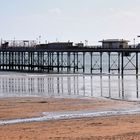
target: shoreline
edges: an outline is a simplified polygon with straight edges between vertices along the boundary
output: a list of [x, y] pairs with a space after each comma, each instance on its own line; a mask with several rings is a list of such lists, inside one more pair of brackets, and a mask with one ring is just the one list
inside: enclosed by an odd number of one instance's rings
[[[47, 121], [41, 121], [37, 122], [35, 121], [28, 123], [26, 122], [22, 123], [18, 123], [10, 125], [0, 125], [0, 140], [9, 140], [13, 139], [18, 140], [22, 139], [23, 140], [35, 140], [33, 139], [48, 140], [84, 140], [103, 140], [113, 139], [129, 140], [129, 138], [138, 140], [140, 137], [140, 114], [134, 114], [136, 115], [128, 114], [130, 115], [122, 114], [124, 115], [106, 116], [108, 115], [103, 116], [93, 117], [84, 117], [67, 119], [63, 119], [57, 120], [58, 119]], [[50, 98], [34, 97], [20, 97], [16, 98], [12, 97], [13, 98], [8, 98], [0, 99], [0, 120], [11, 120], [15, 119], [36, 117], [41, 116], [43, 117], [42, 112], [62, 112], [62, 118], [65, 112], [75, 112], [73, 113], [81, 112], [81, 116], [83, 111], [95, 112], [99, 112], [109, 110], [129, 109], [133, 109], [139, 106], [139, 102], [131, 102], [114, 100], [97, 98], [83, 99]], [[49, 115], [55, 116], [55, 114], [51, 114]]]
[[98, 111], [92, 110], [88, 111], [90, 110], [85, 111], [87, 110], [81, 111], [75, 111], [59, 112], [44, 112], [42, 113], [44, 116], [28, 118], [22, 118], [7, 120], [1, 120], [0, 122], [0, 126], [5, 125], [11, 125], [25, 123], [43, 122], [54, 121], [66, 120], [77, 119], [83, 119], [103, 117], [115, 117], [113, 116], [117, 117], [125, 115], [140, 115], [140, 109], [130, 110], [126, 110], [126, 109], [124, 110], [112, 110]]
[[[139, 107], [136, 105], [139, 105], [139, 102], [132, 101], [118, 100], [114, 99], [114, 100], [106, 98], [100, 97], [92, 97], [94, 98], [86, 97], [76, 98], [54, 97], [56, 98], [52, 97], [48, 98], [49, 97], [3, 97], [5, 98], [0, 98], [0, 110], [1, 112], [4, 110], [7, 116], [6, 118], [9, 119], [13, 119], [15, 118], [13, 117], [17, 115], [16, 119], [17, 118], [21, 116], [19, 115], [22, 115], [26, 117], [26, 112], [28, 113], [27, 117], [31, 116], [32, 117], [40, 117], [37, 115], [42, 115], [43, 112], [58, 112], [75, 111], [79, 111], [83, 110], [89, 111], [87, 110], [98, 111], [103, 111], [107, 110], [110, 111], [115, 109], [120, 110], [124, 108], [125, 109], [129, 109]], [[0, 115], [0, 119], [4, 119], [4, 118], [1, 113]], [[11, 112], [9, 115], [9, 108], [10, 106], [10, 110]], [[8, 107], [6, 109], [6, 106], [8, 106]]]

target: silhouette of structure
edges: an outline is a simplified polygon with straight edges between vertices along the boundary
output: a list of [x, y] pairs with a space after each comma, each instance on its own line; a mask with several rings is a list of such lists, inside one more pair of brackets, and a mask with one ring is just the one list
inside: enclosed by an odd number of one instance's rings
[[[16, 41], [12, 42], [5, 41], [5, 42], [1, 44], [0, 51], [0, 70], [14, 71], [18, 71], [41, 72], [43, 71], [48, 72], [56, 72], [60, 73], [61, 72], [65, 72], [69, 73], [71, 72], [76, 73], [81, 72], [85, 73], [85, 69], [87, 69], [87, 63], [89, 64], [88, 68], [90, 72], [90, 73], [94, 73], [95, 71], [101, 73], [103, 72], [103, 68], [106, 62], [103, 59], [103, 55], [106, 53], [107, 57], [106, 61], [108, 61], [108, 74], [112, 71], [118, 71], [118, 73], [122, 74], [127, 70], [132, 70], [136, 72], [136, 74], [138, 74], [139, 64], [138, 54], [140, 53], [140, 49], [138, 48], [133, 48], [130, 46], [128, 46], [128, 41], [124, 40], [116, 40], [117, 44], [114, 43], [116, 41], [112, 40], [107, 40], [102, 41], [103, 45], [103, 46], [94, 46], [75, 45], [74, 46], [72, 42], [59, 42], [44, 44], [38, 44], [37, 45], [35, 41], [29, 41], [25, 40], [23, 41], [19, 41], [17, 44]], [[107, 46], [108, 43], [109, 47], [104, 47], [105, 44]], [[88, 59], [86, 59], [87, 54], [88, 55]], [[114, 45], [115, 44], [115, 45], [118, 44], [115, 48]], [[110, 45], [111, 44], [113, 45], [111, 48]], [[132, 65], [129, 67], [128, 69], [128, 65]]]

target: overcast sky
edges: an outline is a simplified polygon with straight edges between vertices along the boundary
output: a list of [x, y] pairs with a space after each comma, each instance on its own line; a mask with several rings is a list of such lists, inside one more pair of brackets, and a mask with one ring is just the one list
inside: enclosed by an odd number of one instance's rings
[[133, 42], [133, 40], [135, 37], [137, 42], [137, 37], [140, 33], [140, 0], [0, 0], [0, 37], [4, 39], [37, 39], [40, 35], [42, 42], [46, 40], [51, 42], [54, 41], [66, 41], [70, 40], [71, 41], [78, 42], [88, 40], [89, 44], [97, 44], [99, 40], [106, 39], [118, 39], [116, 38], [123, 39], [121, 38], [127, 39]]

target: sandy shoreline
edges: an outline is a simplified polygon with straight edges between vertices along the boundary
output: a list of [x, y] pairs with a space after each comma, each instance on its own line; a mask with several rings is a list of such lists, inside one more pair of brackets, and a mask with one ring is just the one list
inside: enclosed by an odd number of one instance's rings
[[[9, 140], [13, 139], [20, 140], [20, 139], [24, 140], [28, 140], [28, 139], [32, 140], [37, 139], [41, 140], [52, 139], [66, 139], [70, 140], [77, 139], [81, 140], [82, 139], [100, 139], [125, 139], [123, 140], [130, 139], [140, 139], [140, 115], [125, 115], [121, 116], [103, 117], [89, 118], [75, 119], [43, 122], [39, 122], [25, 123], [10, 125], [0, 126], [0, 140]], [[50, 98], [31, 98], [25, 97], [27, 98], [6, 98], [0, 99], [0, 120], [23, 118], [37, 117], [42, 115], [42, 112], [70, 111], [89, 110], [114, 109], [125, 108], [133, 108], [140, 104], [137, 102], [131, 102], [112, 100], [98, 98], [86, 99], [72, 99]]]

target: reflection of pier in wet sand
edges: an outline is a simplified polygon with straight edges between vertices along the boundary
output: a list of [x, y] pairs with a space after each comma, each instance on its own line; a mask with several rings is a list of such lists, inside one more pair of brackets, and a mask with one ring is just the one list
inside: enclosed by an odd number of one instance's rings
[[138, 100], [139, 98], [139, 75], [39, 75], [30, 75], [26, 76], [22, 75], [16, 76], [17, 77], [11, 75], [7, 76], [1, 75], [0, 78], [0, 96], [8, 97], [9, 96], [36, 96], [57, 97], [104, 97], [117, 99], [134, 100]]

